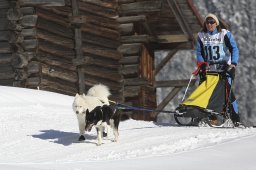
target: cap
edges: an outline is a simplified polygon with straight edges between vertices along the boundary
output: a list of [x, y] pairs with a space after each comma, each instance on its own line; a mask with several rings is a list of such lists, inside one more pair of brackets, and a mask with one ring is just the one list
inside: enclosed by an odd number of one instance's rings
[[212, 18], [216, 21], [217, 27], [219, 25], [219, 21], [216, 15], [215, 15], [211, 13], [210, 13], [205, 17], [205, 21], [207, 18]]

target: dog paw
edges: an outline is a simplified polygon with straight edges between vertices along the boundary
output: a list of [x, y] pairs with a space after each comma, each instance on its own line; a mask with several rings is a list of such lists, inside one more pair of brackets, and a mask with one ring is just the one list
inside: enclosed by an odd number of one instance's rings
[[84, 141], [85, 139], [86, 138], [82, 135], [81, 135], [78, 140], [79, 141]]
[[107, 137], [107, 133], [103, 131], [103, 137]]
[[100, 143], [95, 144], [98, 146], [99, 146], [102, 144]]
[[117, 139], [113, 139], [112, 142], [118, 142], [118, 140]]

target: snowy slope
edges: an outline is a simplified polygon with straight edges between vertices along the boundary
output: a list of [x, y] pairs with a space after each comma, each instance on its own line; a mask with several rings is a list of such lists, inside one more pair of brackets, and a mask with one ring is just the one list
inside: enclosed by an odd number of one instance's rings
[[[181, 127], [174, 125], [160, 125], [149, 122], [130, 120], [120, 123], [120, 139], [118, 143], [114, 143], [109, 140], [105, 139], [102, 146], [96, 146], [96, 134], [95, 130], [86, 135], [87, 140], [82, 143], [76, 142], [79, 136], [76, 117], [71, 108], [73, 97], [44, 91], [26, 89], [0, 86], [0, 131], [1, 135], [0, 142], [0, 169], [14, 170], [43, 169], [79, 170], [84, 169], [158, 169], [156, 168], [168, 169], [172, 167], [175, 169], [216, 169], [215, 166], [216, 161], [223, 162], [222, 166], [218, 169], [226, 169], [233, 166], [233, 169], [253, 169], [255, 164], [256, 148], [256, 128], [236, 129], [222, 129], [190, 127]], [[227, 161], [232, 161], [232, 165], [228, 166]], [[242, 160], [240, 156], [244, 156]]]

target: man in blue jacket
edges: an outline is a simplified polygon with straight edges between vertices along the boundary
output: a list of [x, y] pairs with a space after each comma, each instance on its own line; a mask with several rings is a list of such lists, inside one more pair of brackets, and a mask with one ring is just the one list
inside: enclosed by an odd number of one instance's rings
[[[226, 29], [221, 28], [220, 23], [216, 15], [210, 13], [206, 17], [204, 22], [204, 26], [201, 32], [198, 33], [197, 44], [197, 52], [196, 50], [197, 58], [197, 66], [205, 67], [207, 71], [214, 71], [219, 72], [228, 70], [228, 74], [229, 89], [235, 74], [235, 69], [238, 63], [239, 55], [239, 51], [237, 47], [236, 43], [231, 33]], [[233, 94], [231, 96], [231, 118], [235, 126], [240, 126], [240, 117], [238, 113], [238, 105], [236, 100]]]

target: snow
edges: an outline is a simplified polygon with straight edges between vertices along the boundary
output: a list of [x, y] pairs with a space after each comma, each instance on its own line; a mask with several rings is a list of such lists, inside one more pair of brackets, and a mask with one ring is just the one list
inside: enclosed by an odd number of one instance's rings
[[102, 146], [96, 146], [96, 132], [94, 129], [86, 135], [86, 142], [77, 142], [79, 135], [77, 121], [76, 117], [72, 110], [73, 97], [55, 93], [37, 90], [0, 86], [0, 131], [1, 135], [0, 142], [0, 169], [9, 170], [90, 170], [110, 169], [113, 170], [117, 169], [121, 170], [142, 169], [152, 170], [159, 169], [179, 169], [226, 170], [230, 169], [235, 170], [250, 170], [255, 169], [256, 145], [256, 128], [226, 128], [194, 127], [180, 127], [176, 125], [166, 124], [158, 124], [151, 122], [128, 120], [120, 123], [120, 137], [117, 143], [113, 142], [109, 139], [104, 139]]

